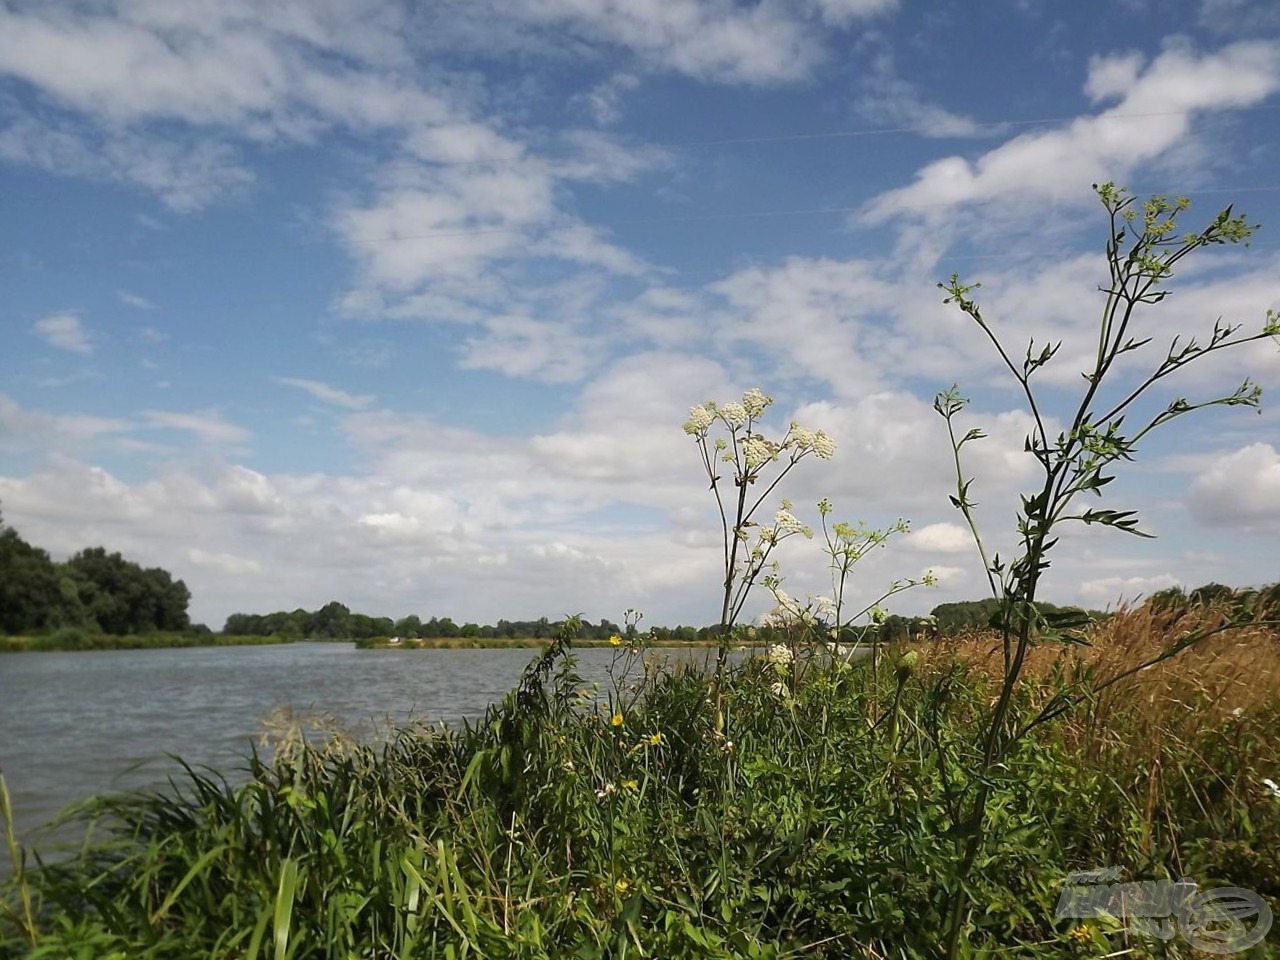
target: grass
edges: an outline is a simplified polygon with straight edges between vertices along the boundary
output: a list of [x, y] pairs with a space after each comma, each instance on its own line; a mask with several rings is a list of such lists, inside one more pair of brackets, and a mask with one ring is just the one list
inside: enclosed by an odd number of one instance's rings
[[[604, 691], [584, 689], [563, 643], [542, 652], [510, 697], [462, 729], [414, 727], [377, 746], [283, 735], [272, 759], [251, 757], [248, 783], [233, 787], [207, 771], [189, 770], [166, 791], [95, 800], [79, 813], [93, 838], [65, 861], [26, 864], [23, 886], [32, 903], [30, 930], [16, 883], [4, 895], [0, 957], [186, 958], [923, 957], [935, 956], [960, 842], [953, 812], [966, 789], [976, 726], [994, 691], [988, 638], [972, 637], [951, 650], [941, 643], [887, 651], [877, 677], [865, 661], [846, 666], [803, 655], [782, 673], [765, 658], [750, 658], [732, 671], [724, 688], [727, 726], [717, 733], [706, 676], [692, 667], [654, 668], [641, 652], [621, 651]], [[1030, 719], [1055, 693], [1080, 692], [1077, 709], [1024, 739], [998, 775], [993, 829], [971, 884], [979, 909], [965, 935], [974, 956], [1192, 956], [1185, 944], [1128, 939], [1109, 921], [1054, 920], [1054, 907], [1067, 871], [1117, 863], [1139, 878], [1185, 876], [1254, 889], [1280, 909], [1280, 802], [1261, 781], [1280, 776], [1275, 634], [1263, 625], [1213, 641], [1221, 646], [1090, 693], [1168, 641], [1181, 625], [1133, 610], [1100, 627], [1084, 652], [1042, 653], [1014, 715]]]
[[182, 647], [230, 646], [276, 644], [293, 642], [289, 639], [276, 636], [231, 636], [209, 633], [202, 634], [168, 633], [113, 635], [85, 631], [78, 628], [65, 628], [46, 635], [24, 636], [0, 636], [0, 653], [81, 651], [90, 650], [152, 649]]

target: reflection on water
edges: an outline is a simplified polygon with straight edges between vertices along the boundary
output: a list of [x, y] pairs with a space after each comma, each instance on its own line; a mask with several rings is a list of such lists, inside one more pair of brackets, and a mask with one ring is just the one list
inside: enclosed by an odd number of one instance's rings
[[[413, 720], [439, 722], [480, 715], [489, 704], [502, 698], [516, 683], [537, 649], [417, 650], [355, 650], [351, 644], [299, 643], [287, 645], [0, 655], [0, 766], [12, 795], [19, 837], [25, 837], [72, 801], [91, 795], [158, 783], [179, 768], [169, 754], [234, 775], [271, 716], [282, 707], [299, 714], [328, 714], [345, 730], [361, 735]], [[580, 673], [588, 680], [603, 679], [618, 651], [596, 648], [578, 651]], [[706, 658], [706, 649], [654, 652], [657, 656]]]

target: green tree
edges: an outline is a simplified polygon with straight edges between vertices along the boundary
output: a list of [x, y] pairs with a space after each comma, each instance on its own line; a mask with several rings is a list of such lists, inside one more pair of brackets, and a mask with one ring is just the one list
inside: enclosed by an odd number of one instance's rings
[[73, 589], [69, 598], [64, 598], [62, 577], [47, 553], [23, 540], [13, 528], [4, 526], [0, 517], [0, 632], [21, 633], [37, 631], [60, 624], [60, 612], [76, 598]]
[[350, 622], [351, 613], [348, 607], [336, 601], [332, 601], [321, 608], [312, 616], [307, 632], [308, 636], [327, 639], [337, 639], [350, 637]]

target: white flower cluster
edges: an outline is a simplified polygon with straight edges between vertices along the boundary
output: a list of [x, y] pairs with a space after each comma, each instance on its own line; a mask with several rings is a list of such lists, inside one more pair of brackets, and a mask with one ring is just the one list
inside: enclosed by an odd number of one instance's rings
[[774, 446], [762, 437], [753, 435], [744, 440], [742, 447], [744, 458], [748, 468], [753, 468], [759, 466], [773, 458], [775, 454]]
[[778, 511], [775, 516], [775, 525], [781, 534], [800, 534], [808, 538], [812, 538], [813, 534], [812, 528], [806, 525], [796, 517], [788, 510], [784, 509]]
[[783, 644], [775, 644], [770, 646], [768, 654], [768, 659], [773, 666], [784, 668], [788, 666], [793, 662], [793, 655], [791, 649], [787, 646]]
[[753, 418], [758, 418], [773, 401], [773, 398], [766, 395], [758, 388], [750, 388], [743, 396], [742, 404], [747, 414]]
[[704, 405], [694, 405], [689, 412], [689, 418], [684, 425], [684, 430], [688, 435], [696, 436], [703, 435], [714, 421], [715, 417], [713, 410]]
[[775, 517], [775, 523], [783, 532], [792, 533], [801, 533], [804, 529], [804, 524], [790, 512], [784, 509], [778, 511]]
[[829, 460], [834, 455], [836, 448], [835, 442], [822, 430], [812, 431], [794, 422], [790, 426], [790, 437], [792, 445], [801, 452], [812, 450], [820, 459]]
[[729, 402], [718, 409], [723, 419], [732, 427], [738, 427], [743, 426], [747, 423], [749, 418], [747, 408], [741, 403]]

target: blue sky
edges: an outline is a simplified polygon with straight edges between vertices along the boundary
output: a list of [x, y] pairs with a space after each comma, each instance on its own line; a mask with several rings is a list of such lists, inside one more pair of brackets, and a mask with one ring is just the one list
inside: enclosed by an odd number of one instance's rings
[[[1120, 0], [1106, 5], [888, 0], [448, 0], [423, 6], [372, 0], [132, 0], [89, 4], [0, 2], [0, 501], [6, 521], [58, 556], [99, 543], [187, 580], [195, 617], [218, 627], [229, 612], [317, 606], [335, 597], [364, 612], [488, 621], [582, 611], [594, 619], [639, 607], [651, 623], [710, 622], [717, 616], [718, 525], [682, 422], [690, 405], [760, 386], [776, 398], [774, 428], [796, 419], [837, 439], [835, 459], [801, 464], [789, 490], [802, 516], [827, 495], [841, 517], [880, 523], [908, 517], [914, 532], [867, 562], [855, 587], [870, 597], [888, 580], [934, 570], [940, 585], [900, 598], [906, 613], [982, 594], [984, 576], [948, 502], [948, 447], [931, 398], [954, 381], [974, 400], [968, 422], [990, 433], [972, 459], [982, 522], [996, 544], [1008, 543], [1017, 490], [1033, 476], [1021, 449], [1028, 422], [981, 334], [943, 304], [934, 283], [954, 271], [981, 281], [984, 310], [1017, 349], [1033, 334], [1067, 343], [1044, 383], [1051, 414], [1065, 415], [1101, 304], [1105, 223], [1089, 184], [1113, 178], [1136, 191], [1189, 195], [1195, 225], [1232, 201], [1265, 225], [1250, 248], [1207, 252], [1178, 278], [1173, 296], [1141, 320], [1158, 337], [1208, 330], [1217, 316], [1255, 328], [1280, 301], [1280, 11], [1268, 0]], [[1103, 606], [1173, 584], [1274, 582], [1280, 575], [1280, 419], [1265, 411], [1212, 411], [1153, 439], [1114, 485], [1108, 506], [1140, 508], [1157, 541], [1075, 530], [1062, 541], [1047, 589], [1056, 600]], [[1176, 392], [1193, 398], [1230, 390], [1247, 374], [1265, 388], [1280, 384], [1280, 348], [1268, 341], [1190, 371]], [[817, 547], [792, 539], [779, 551], [790, 593], [826, 592]]]

